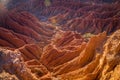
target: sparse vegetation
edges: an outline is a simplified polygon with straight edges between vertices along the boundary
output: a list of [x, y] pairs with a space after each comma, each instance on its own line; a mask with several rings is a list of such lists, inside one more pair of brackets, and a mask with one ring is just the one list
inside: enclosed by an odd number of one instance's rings
[[83, 37], [88, 39], [92, 37], [93, 36], [95, 35], [91, 33], [86, 33], [82, 35], [84, 36]]

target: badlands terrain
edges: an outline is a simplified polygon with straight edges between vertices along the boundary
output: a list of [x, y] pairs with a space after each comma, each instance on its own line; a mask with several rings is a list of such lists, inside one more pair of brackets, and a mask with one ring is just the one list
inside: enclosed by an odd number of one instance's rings
[[0, 80], [120, 80], [120, 0], [0, 0]]

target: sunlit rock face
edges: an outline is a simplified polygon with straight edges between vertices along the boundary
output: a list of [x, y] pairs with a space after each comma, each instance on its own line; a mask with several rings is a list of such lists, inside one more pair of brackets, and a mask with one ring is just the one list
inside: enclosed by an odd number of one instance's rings
[[12, 80], [10, 79], [15, 80], [20, 80], [14, 75], [12, 75], [4, 71], [1, 73], [0, 74], [0, 79], [3, 80]]
[[118, 0], [111, 1], [113, 0], [54, 0], [19, 0], [21, 1], [15, 0], [1, 0], [0, 3], [0, 79], [11, 80], [11, 79], [16, 80], [119, 80], [120, 61], [119, 57], [120, 49], [120, 3]]
[[[48, 45], [45, 49], [45, 51], [49, 51], [44, 53], [43, 54], [41, 58], [41, 61], [44, 65], [48, 67], [49, 70], [53, 72], [53, 75], [57, 76], [57, 77], [62, 79], [60, 80], [66, 80], [66, 79], [70, 80], [74, 80], [81, 79], [79, 80], [86, 79], [84, 80], [93, 79], [93, 80], [97, 77], [97, 73], [95, 72], [94, 72], [98, 64], [99, 64], [100, 56], [102, 56], [102, 45], [106, 38], [106, 34], [105, 33], [101, 33], [101, 34], [91, 37], [89, 41], [86, 42], [84, 39], [85, 38], [80, 37], [78, 34], [79, 38], [74, 38], [72, 41], [72, 37], [68, 39], [67, 40], [67, 36], [63, 39], [59, 40], [59, 43], [60, 45], [57, 49], [55, 44], [54, 47], [49, 47]], [[92, 75], [94, 77], [89, 77], [88, 75]], [[90, 74], [93, 73], [94, 75]], [[77, 44], [72, 44], [75, 43]], [[61, 48], [63, 49], [58, 49]], [[70, 36], [70, 33], [69, 34]]]
[[48, 69], [51, 69], [57, 66], [70, 61], [72, 59], [73, 59], [79, 55], [85, 47], [86, 45], [87, 40], [83, 38], [81, 34], [76, 33], [72, 32], [58, 32], [53, 39], [51, 43], [52, 44], [50, 44], [45, 47], [43, 52], [44, 52], [41, 57], [41, 62], [45, 65], [46, 65]]
[[[115, 79], [119, 79], [118, 71], [116, 70], [119, 70], [119, 57], [120, 45], [119, 47], [120, 40], [119, 42], [120, 34], [119, 36], [120, 30], [118, 30], [112, 35], [108, 38], [106, 36], [106, 33], [102, 33], [98, 35], [91, 37], [89, 41], [88, 42], [82, 41], [81, 40], [81, 45], [79, 45], [79, 42], [75, 48], [75, 45], [77, 44], [72, 45], [71, 49], [70, 46], [74, 41], [74, 44], [76, 40], [71, 41], [70, 40], [69, 42], [70, 38], [68, 39], [66, 40], [67, 37], [67, 36], [63, 39], [63, 36], [62, 39], [58, 39], [59, 42], [61, 46], [58, 47], [57, 45], [57, 48], [55, 43], [54, 45], [52, 41], [53, 47], [52, 45], [48, 45], [45, 49], [44, 53], [42, 54], [41, 61], [48, 69], [48, 70], [52, 71], [52, 74], [61, 80], [67, 80], [65, 79], [72, 80], [102, 80], [111, 79], [109, 80]], [[83, 38], [80, 38], [77, 40], [81, 39]], [[63, 42], [64, 40], [63, 44], [62, 42], [62, 40]], [[65, 42], [66, 44], [64, 44], [64, 43]], [[107, 40], [105, 39], [107, 38]], [[70, 52], [69, 50], [70, 48]], [[63, 49], [60, 49], [61, 48]]]
[[[35, 60], [24, 61], [22, 57], [22, 52], [21, 54], [18, 50], [12, 51], [0, 48], [1, 61], [0, 63], [1, 65], [1, 70], [5, 69], [4, 70], [16, 75], [19, 79], [28, 80], [44, 80], [48, 79], [53, 80], [53, 79], [64, 80], [68, 79], [69, 80], [95, 80], [95, 79], [99, 80], [103, 80], [110, 79], [110, 80], [115, 79], [119, 79], [119, 71], [118, 73], [119, 67], [119, 57], [120, 45], [119, 47], [120, 39], [119, 41], [120, 35], [120, 30], [119, 30], [114, 33], [108, 38], [106, 37], [106, 33], [104, 32], [97, 35], [91, 36], [88, 41], [80, 34], [75, 33], [71, 32], [58, 32], [62, 34], [63, 35], [56, 34], [56, 35], [50, 44], [44, 48], [43, 53], [41, 57], [40, 61]], [[21, 69], [21, 64], [23, 65], [22, 69], [26, 69], [24, 70], [22, 70]], [[31, 77], [25, 77], [29, 75]], [[23, 76], [22, 71], [24, 72], [24, 74]], [[18, 70], [13, 70], [16, 69]]]

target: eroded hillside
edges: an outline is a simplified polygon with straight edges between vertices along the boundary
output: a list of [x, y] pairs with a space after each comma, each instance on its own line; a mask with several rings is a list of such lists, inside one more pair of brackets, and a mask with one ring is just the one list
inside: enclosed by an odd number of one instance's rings
[[18, 80], [119, 80], [120, 78], [119, 74], [120, 64], [120, 55], [119, 57], [120, 49], [120, 4], [118, 0], [114, 1], [106, 2], [108, 1], [91, 0], [87, 1], [79, 0], [33, 0], [25, 1], [27, 0], [15, 1], [10, 0], [13, 2], [7, 2], [9, 6], [4, 5], [1, 0], [0, 7], [0, 79], [11, 80], [11, 79]]

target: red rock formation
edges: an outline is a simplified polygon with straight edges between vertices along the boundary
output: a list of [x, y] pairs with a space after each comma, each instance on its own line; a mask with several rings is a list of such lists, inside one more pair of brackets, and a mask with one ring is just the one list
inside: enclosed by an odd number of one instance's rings
[[[38, 59], [38, 61], [42, 52], [42, 48], [47, 44], [49, 43], [51, 38], [55, 32], [55, 27], [52, 27], [52, 26], [41, 23], [38, 19], [31, 14], [27, 12], [20, 12], [14, 13], [14, 11], [10, 12], [12, 13], [6, 14], [2, 20], [4, 20], [0, 28], [0, 46], [13, 50], [14, 49], [18, 49], [22, 52], [25, 59], [25, 60]], [[26, 56], [27, 56], [29, 55], [29, 56], [27, 59]], [[4, 19], [5, 17], [5, 21]]]
[[[47, 26], [45, 23], [41, 23], [38, 19], [31, 14], [27, 12], [20, 12], [14, 13], [12, 12], [8, 14], [2, 17], [4, 18], [0, 19], [3, 20], [0, 29], [0, 46], [5, 48], [8, 49], [14, 50], [18, 51], [16, 53], [17, 55], [19, 50], [22, 54], [21, 55], [25, 61], [25, 62], [21, 64], [27, 64], [26, 68], [30, 70], [23, 74], [19, 72], [12, 72], [16, 74], [16, 75], [20, 75], [20, 77], [24, 80], [36, 80], [32, 78], [31, 79], [25, 78], [30, 75], [27, 75], [26, 77], [26, 73], [29, 73], [31, 75], [35, 74], [37, 78], [35, 79], [39, 80], [38, 79], [43, 77], [43, 79], [49, 78], [50, 80], [50, 73], [48, 71], [39, 61], [44, 46], [49, 43], [51, 38], [55, 32], [55, 27], [52, 26], [47, 24]], [[17, 64], [16, 68], [20, 69], [19, 65]], [[15, 68], [13, 64], [13, 69]], [[10, 69], [6, 70], [9, 71], [9, 70]], [[8, 64], [7, 62], [6, 65]], [[4, 19], [5, 17], [5, 21]], [[45, 76], [47, 77], [44, 77]]]
[[[42, 52], [35, 49], [40, 49], [38, 45], [38, 47], [32, 44], [28, 46], [26, 45], [13, 52], [14, 51], [4, 50], [6, 49], [1, 49], [1, 61], [0, 63], [2, 67], [0, 67], [8, 72], [11, 72], [15, 74], [24, 80], [34, 80], [33, 78], [35, 78], [37, 80], [43, 80], [50, 79], [50, 80], [54, 79], [67, 80], [65, 79], [76, 80], [92, 80], [96, 79], [98, 80], [113, 79], [119, 79], [118, 71], [119, 69], [119, 53], [120, 49], [119, 42], [120, 34], [119, 36], [120, 30], [119, 30], [114, 33], [114, 34], [110, 36], [106, 42], [106, 33], [101, 33], [98, 35], [92, 36], [89, 41], [82, 37], [81, 34], [69, 31], [67, 32], [63, 31], [59, 31], [54, 37], [52, 40], [51, 44], [49, 44], [43, 49], [44, 53], [39, 55], [35, 54], [31, 51], [39, 51], [34, 53], [38, 53]], [[21, 63], [27, 71], [23, 73], [25, 74], [24, 75], [28, 74], [31, 75], [32, 78], [28, 79], [27, 78], [26, 76], [22, 76], [22, 75], [19, 70], [21, 69], [20, 63]], [[26, 57], [27, 62], [23, 62], [23, 61], [18, 50], [21, 50], [22, 54], [20, 54], [24, 57], [23, 53], [25, 52], [29, 57]], [[38, 56], [39, 56], [42, 55], [40, 61], [39, 60]], [[16, 72], [12, 71], [11, 70], [17, 69]], [[18, 63], [15, 61], [22, 61], [22, 62]], [[13, 68], [10, 70], [9, 66], [10, 67]], [[10, 63], [6, 62], [9, 61], [10, 61]], [[27, 52], [27, 50], [29, 51], [31, 52]], [[6, 56], [4, 55], [5, 53], [6, 55]], [[10, 55], [12, 55], [12, 56], [8, 56]], [[4, 64], [1, 63], [4, 62]], [[103, 47], [104, 44], [104, 49]], [[14, 66], [13, 64], [14, 61]]]
[[[28, 11], [32, 13], [38, 17], [40, 19], [44, 21], [48, 21], [53, 24], [54, 23], [58, 25], [62, 26], [63, 30], [68, 30], [77, 31], [83, 33], [84, 33], [88, 32], [97, 34], [104, 31], [107, 31], [108, 34], [111, 33], [120, 28], [119, 25], [119, 14], [120, 6], [119, 2], [114, 1], [110, 1], [107, 3], [103, 3], [108, 1], [96, 0], [84, 1], [66, 0], [52, 0], [50, 4], [50, 6], [45, 6], [45, 4], [44, 0], [39, 1], [37, 0], [31, 0], [28, 2], [22, 3], [22, 5], [18, 5], [18, 6], [14, 8], [14, 11]], [[113, 2], [113, 4], [109, 4], [112, 2]], [[38, 12], [39, 11], [41, 12]]]
[[[70, 39], [66, 39], [68, 38], [64, 36], [64, 39], [63, 36], [61, 38], [63, 39], [56, 38], [56, 39], [60, 44], [60, 46], [56, 46], [55, 42], [51, 43], [54, 45], [48, 45], [45, 49], [44, 53], [42, 54], [41, 61], [53, 74], [51, 75], [53, 75], [61, 80], [67, 80], [65, 79], [72, 80], [93, 80], [95, 79], [100, 80], [104, 80], [108, 79], [112, 80], [113, 79], [118, 79], [119, 77], [118, 73], [119, 74], [117, 70], [119, 70], [119, 50], [120, 52], [119, 40], [120, 34], [119, 36], [120, 30], [118, 30], [112, 35], [108, 39], [105, 44], [105, 46], [104, 43], [106, 38], [106, 34], [104, 33], [102, 33], [98, 35], [91, 37], [91, 38], [85, 46], [81, 49], [79, 48], [83, 45], [77, 45], [79, 46], [78, 52], [80, 52], [77, 54], [76, 54], [77, 52], [75, 52], [75, 49], [69, 49], [72, 50], [71, 52], [67, 51], [69, 53], [62, 52], [68, 49], [64, 46], [70, 46], [70, 43], [71, 45], [72, 41], [69, 42]], [[62, 41], [66, 42], [67, 41], [68, 41], [67, 44], [63, 45]], [[67, 36], [71, 35], [68, 31]], [[71, 46], [73, 47], [76, 45]], [[75, 56], [75, 54], [77, 55], [78, 56]], [[103, 44], [104, 45], [104, 49], [103, 46]], [[71, 53], [74, 52], [74, 54]], [[77, 49], [78, 47], [76, 47], [76, 48]], [[67, 45], [68, 43], [69, 45]]]
[[[63, 1], [63, 3], [58, 2], [57, 4], [61, 4], [57, 6], [62, 8], [64, 6], [65, 8], [66, 9], [70, 9], [63, 14], [63, 13], [56, 14], [55, 17], [53, 14], [53, 17], [49, 18], [49, 21], [52, 22], [51, 20], [53, 20], [57, 22], [55, 23], [62, 25], [63, 30], [70, 30], [77, 31], [83, 33], [84, 33], [88, 32], [97, 34], [98, 33], [105, 31], [107, 31], [108, 34], [111, 33], [120, 28], [119, 25], [120, 25], [119, 22], [119, 12], [120, 8], [119, 7], [119, 3], [117, 4], [115, 3], [111, 5], [112, 4], [91, 4], [85, 3], [82, 5], [78, 7], [80, 8], [76, 10], [69, 8], [69, 2], [65, 3]], [[78, 6], [76, 5], [75, 4], [73, 8], [75, 8]], [[55, 10], [53, 9], [54, 12]], [[50, 10], [51, 11], [52, 13], [52, 10]], [[78, 2], [77, 4], [79, 4]], [[63, 5], [65, 4], [65, 6]]]
[[[5, 11], [6, 14], [0, 13], [0, 48], [0, 63], [0, 71], [4, 70], [8, 73], [15, 74], [19, 79], [26, 80], [53, 80], [57, 79], [62, 80], [105, 80], [107, 79], [112, 80], [116, 80], [120, 78], [119, 74], [120, 66], [119, 61], [120, 61], [119, 57], [120, 47], [120, 29], [111, 35], [111, 33], [120, 28], [120, 21], [119, 16], [120, 18], [119, 10], [120, 10], [119, 6], [119, 2], [111, 4], [106, 3], [102, 4], [95, 1], [94, 3], [90, 1], [90, 3], [84, 2], [86, 3], [78, 2], [77, 3], [73, 0], [56, 0], [51, 2], [50, 6], [45, 6], [44, 0], [39, 1], [37, 0], [31, 0], [28, 2], [22, 3], [22, 5], [18, 5], [13, 9], [8, 11], [10, 12]], [[40, 21], [36, 17], [40, 18], [45, 17], [45, 22]], [[111, 37], [107, 37], [106, 33], [102, 31], [106, 31]], [[70, 31], [64, 31], [68, 29]], [[59, 25], [57, 27], [54, 25]], [[77, 32], [83, 33], [81, 34]], [[36, 15], [37, 17], [33, 16]]]
[[[23, 74], [19, 72], [22, 66], [19, 66], [22, 64], [15, 64], [15, 68], [13, 64], [12, 68], [14, 69], [18, 68], [18, 72], [11, 72], [14, 74], [18, 77], [23, 80], [34, 80], [43, 79], [43, 80], [47, 79], [51, 79], [51, 75], [47, 69], [47, 68], [42, 65], [39, 61], [40, 58], [43, 50], [43, 47], [49, 43], [51, 39], [55, 32], [55, 29], [56, 27], [50, 25], [39, 21], [36, 17], [31, 14], [27, 12], [20, 12], [14, 13], [14, 11], [12, 11], [1, 17], [0, 18], [2, 24], [0, 24], [1, 25], [0, 30], [0, 46], [7, 49], [14, 50], [17, 52], [14, 53], [19, 55], [19, 50], [22, 54], [20, 55], [23, 57], [24, 61], [20, 62], [26, 67], [24, 68], [29, 70], [27, 71]], [[10, 68], [7, 68], [6, 71], [9, 72]], [[11, 67], [12, 61], [9, 66], [7, 67]], [[9, 52], [13, 53], [15, 52], [10, 51], [6, 51]], [[8, 63], [6, 63], [5, 66], [10, 64]], [[34, 78], [34, 76], [31, 75], [35, 75], [36, 78]], [[31, 76], [31, 79], [30, 77], [26, 78], [28, 77], [26, 76]], [[10, 58], [6, 59], [8, 60]], [[5, 60], [3, 59], [2, 59], [3, 61]], [[4, 65], [3, 68], [5, 68]], [[7, 50], [2, 50], [5, 51]], [[2, 52], [5, 53], [7, 52]], [[11, 56], [7, 56], [9, 57]]]
[[20, 80], [14, 75], [12, 75], [4, 71], [1, 73], [0, 74], [0, 79], [3, 80], [12, 80], [10, 79], [15, 80]]
[[64, 27], [73, 30], [84, 33], [88, 32], [93, 33], [99, 33], [103, 31], [107, 31], [107, 33], [110, 33], [114, 31], [115, 30], [119, 29], [119, 24], [120, 26], [119, 22], [119, 18], [118, 17], [114, 17], [118, 14], [119, 11], [115, 10], [117, 11], [115, 11], [111, 12], [113, 11], [104, 12], [100, 14], [101, 13], [95, 12], [91, 13], [91, 11], [87, 16], [85, 15], [86, 16], [81, 16], [81, 18], [77, 18], [72, 20], [67, 23], [69, 24], [65, 24]]
[[23, 53], [22, 55], [25, 61], [26, 61], [30, 60], [35, 59], [39, 60], [42, 53], [42, 49], [39, 45], [35, 44], [27, 44], [22, 47], [18, 48], [19, 51]]
[[55, 38], [52, 43], [48, 45], [45, 47], [43, 52], [44, 52], [42, 56], [41, 57], [41, 62], [46, 66], [47, 66], [48, 69], [50, 69], [54, 67], [69, 61], [72, 59], [73, 59], [79, 55], [81, 51], [85, 48], [86, 44], [84, 37], [83, 39], [82, 36], [80, 34], [72, 32], [60, 32], [56, 34]]
[[[4, 79], [6, 80], [6, 79], [9, 80], [10, 77], [12, 79], [13, 78], [15, 79], [16, 80], [20, 79], [18, 80], [44, 80], [48, 79], [51, 80], [51, 78], [52, 78], [50, 73], [47, 69], [47, 68], [42, 65], [39, 61], [35, 59], [24, 62], [23, 58], [22, 57], [24, 56], [20, 56], [23, 54], [18, 51], [19, 50], [12, 51], [1, 48], [0, 49], [0, 71], [2, 71], [6, 70], [5, 71], [11, 74], [13, 74], [19, 79], [16, 79], [14, 77], [15, 76], [10, 75], [12, 76], [7, 75], [7, 73], [4, 73], [7, 77], [5, 79], [4, 76], [2, 77], [0, 77], [0, 79]], [[4, 74], [2, 74], [3, 72], [1, 74], [2, 75]]]
[[19, 77], [19, 79], [26, 80], [37, 80], [37, 78], [31, 73], [30, 69], [27, 68], [25, 63], [24, 62], [22, 56], [21, 58], [21, 53], [17, 51], [13, 51], [15, 52], [8, 50], [7, 50], [0, 48], [0, 68], [1, 70], [5, 70], [7, 72], [14, 74], [16, 74], [17, 77]]

